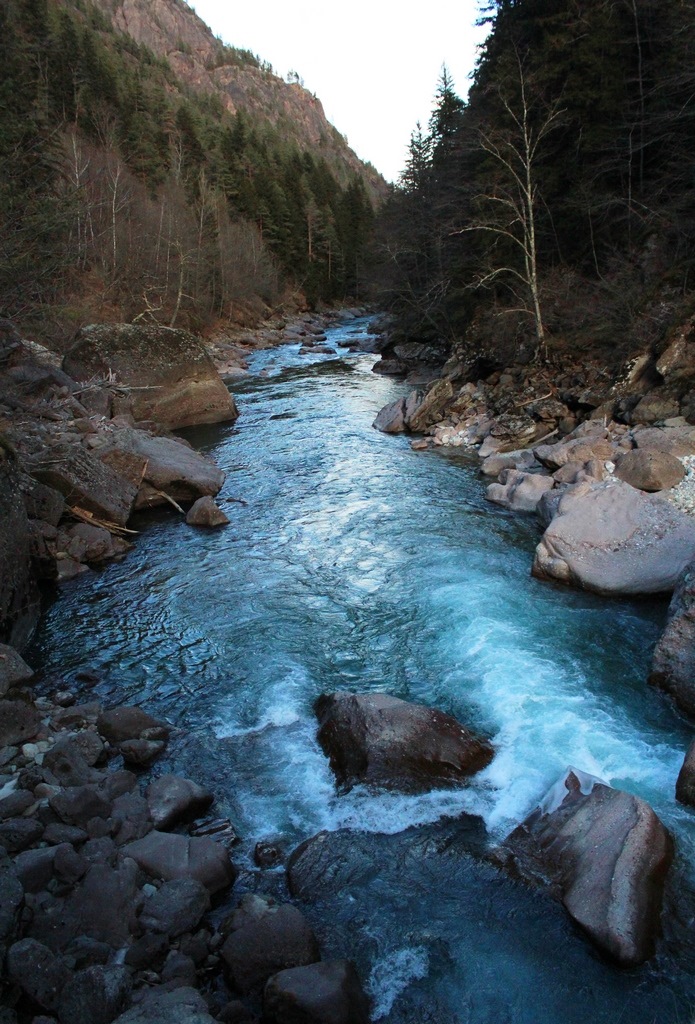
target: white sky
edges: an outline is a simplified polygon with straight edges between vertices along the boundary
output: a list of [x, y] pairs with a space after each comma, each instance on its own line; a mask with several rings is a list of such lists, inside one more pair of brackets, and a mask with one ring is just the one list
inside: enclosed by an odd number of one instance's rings
[[388, 180], [396, 180], [404, 165], [410, 136], [418, 120], [426, 126], [442, 64], [447, 64], [458, 94], [465, 98], [476, 55], [476, 45], [484, 40], [484, 30], [474, 26], [479, 15], [478, 0], [435, 0], [409, 8], [396, 0], [358, 0], [334, 6], [325, 0], [250, 0], [237, 4], [222, 0], [189, 0], [189, 4], [219, 37], [232, 46], [248, 49], [273, 65], [275, 72], [284, 78], [290, 69], [298, 72], [307, 88], [319, 97], [330, 120], [362, 159], [371, 161]]

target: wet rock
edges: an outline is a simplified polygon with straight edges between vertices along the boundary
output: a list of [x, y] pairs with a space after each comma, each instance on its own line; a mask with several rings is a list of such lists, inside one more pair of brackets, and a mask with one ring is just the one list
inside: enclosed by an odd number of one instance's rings
[[197, 990], [187, 987], [181, 987], [171, 991], [163, 991], [155, 989], [139, 1004], [129, 1009], [115, 1020], [113, 1024], [177, 1024], [215, 1024], [214, 1018], [209, 1014], [205, 1001]]
[[616, 463], [615, 476], [634, 487], [647, 492], [655, 492], [675, 487], [685, 476], [684, 466], [675, 456], [652, 449], [635, 449], [620, 456]]
[[490, 484], [487, 489], [486, 496], [488, 500], [513, 511], [534, 512], [540, 499], [545, 492], [553, 489], [555, 483], [552, 478], [544, 475], [520, 472], [513, 469], [505, 469], [500, 474], [500, 482]]
[[134, 418], [138, 420], [154, 420], [172, 429], [195, 424], [234, 421], [238, 415], [234, 401], [218, 374], [211, 359], [197, 338], [185, 331], [168, 328], [125, 324], [90, 325], [77, 333], [74, 344], [63, 360], [64, 370], [77, 380], [85, 380], [113, 372], [120, 382], [133, 388], [130, 394]]
[[126, 524], [133, 508], [138, 490], [136, 486], [98, 458], [79, 445], [67, 444], [52, 447], [36, 459], [31, 472], [40, 481], [52, 487], [63, 495], [67, 503], [92, 513], [99, 518], [121, 526]]
[[556, 512], [536, 550], [533, 572], [536, 577], [555, 580], [605, 594], [641, 594], [671, 592], [682, 571], [695, 554], [695, 522], [662, 498], [641, 493], [621, 481], [609, 480], [598, 484], [583, 483], [567, 490], [558, 502]]
[[109, 1024], [116, 1016], [124, 1011], [130, 1002], [132, 983], [129, 972], [124, 967], [95, 965], [77, 972], [67, 983], [63, 989], [58, 1004], [58, 1017], [61, 1024]]
[[217, 505], [211, 496], [205, 496], [196, 500], [186, 515], [186, 523], [189, 525], [208, 528], [213, 528], [228, 525], [230, 521], [226, 515]]
[[676, 783], [676, 797], [679, 802], [695, 807], [695, 739], [688, 749]]
[[287, 968], [310, 964], [320, 959], [320, 951], [315, 935], [301, 912], [289, 904], [273, 905], [258, 897], [246, 896], [229, 921], [230, 932], [221, 950], [226, 975], [230, 984], [242, 994], [247, 994], [259, 988], [276, 972]]
[[506, 839], [498, 855], [498, 860], [527, 879], [552, 886], [568, 912], [602, 951], [626, 967], [642, 963], [653, 955], [659, 929], [664, 879], [672, 860], [672, 843], [668, 834], [650, 806], [637, 797], [611, 788], [590, 776], [571, 769], [552, 789], [536, 811]]
[[405, 421], [405, 399], [401, 398], [382, 408], [372, 424], [373, 428], [385, 433], [395, 434], [404, 432], [406, 428]]
[[166, 881], [155, 894], [148, 899], [143, 908], [140, 918], [140, 925], [148, 931], [168, 934], [172, 939], [195, 929], [210, 906], [210, 896], [206, 886], [192, 878], [179, 878]]
[[685, 568], [677, 584], [669, 607], [667, 624], [655, 648], [652, 661], [649, 682], [668, 693], [680, 708], [689, 714], [695, 715], [695, 563], [690, 563]]
[[143, 838], [127, 845], [122, 849], [125, 855], [132, 858], [150, 877], [166, 879], [191, 878], [198, 880], [213, 894], [231, 885], [237, 875], [225, 847], [208, 838], [192, 838], [154, 830]]
[[124, 706], [103, 711], [98, 717], [97, 726], [99, 733], [112, 744], [120, 744], [127, 740], [136, 739], [161, 740], [167, 739], [171, 731], [171, 726], [164, 722], [153, 717], [139, 707], [131, 706]]
[[50, 948], [31, 938], [26, 938], [12, 945], [7, 954], [7, 973], [10, 980], [15, 984], [32, 1000], [42, 1008], [51, 1011], [57, 1007], [61, 994], [71, 975], [63, 959], [55, 954]]
[[264, 1019], [270, 1024], [286, 1024], [290, 1021], [294, 1024], [370, 1024], [369, 1004], [352, 961], [345, 959], [284, 970], [274, 975], [266, 985], [263, 998]]
[[79, 561], [97, 564], [117, 557], [125, 553], [129, 547], [128, 543], [121, 538], [113, 535], [108, 531], [100, 527], [85, 523], [78, 523], [68, 531], [69, 540], [66, 548], [67, 554]]
[[20, 745], [32, 739], [39, 731], [41, 727], [40, 717], [34, 705], [26, 701], [0, 700], [0, 747], [15, 745]]
[[32, 818], [20, 817], [8, 819], [0, 823], [0, 846], [4, 847], [9, 853], [16, 853], [25, 849], [41, 839], [44, 829], [40, 822]]
[[358, 782], [406, 792], [423, 792], [433, 788], [462, 783], [466, 777], [483, 768], [493, 759], [493, 749], [487, 741], [476, 736], [450, 716], [438, 710], [410, 703], [382, 693], [354, 694], [338, 692], [318, 698], [315, 708], [319, 723], [318, 740], [330, 761], [339, 786], [346, 791]]
[[137, 491], [136, 508], [152, 507], [168, 503], [164, 494], [178, 502], [189, 502], [206, 495], [213, 496], [218, 493], [226, 476], [211, 459], [193, 450], [177, 438], [154, 436], [141, 430], [127, 429], [116, 433], [111, 443], [99, 450], [99, 459], [125, 478]]
[[34, 672], [24, 661], [15, 649], [4, 644], [0, 644], [0, 698], [4, 697], [7, 692], [14, 686], [19, 686], [33, 678]]
[[149, 809], [155, 828], [165, 831], [182, 822], [189, 821], [204, 813], [215, 799], [212, 793], [188, 779], [169, 774], [162, 776], [150, 784], [145, 792]]
[[140, 768], [149, 766], [166, 750], [166, 742], [161, 740], [132, 739], [121, 742], [119, 750], [126, 764]]

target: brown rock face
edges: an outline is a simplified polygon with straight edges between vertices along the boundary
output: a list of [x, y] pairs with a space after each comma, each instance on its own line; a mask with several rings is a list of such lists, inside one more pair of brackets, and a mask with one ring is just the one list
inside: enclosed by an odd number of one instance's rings
[[636, 449], [628, 452], [619, 458], [616, 465], [615, 474], [618, 478], [638, 489], [649, 492], [656, 492], [674, 487], [684, 478], [685, 470], [678, 458], [666, 452], [646, 449]]
[[112, 372], [121, 383], [134, 389], [130, 394], [135, 420], [154, 420], [170, 428], [235, 420], [238, 414], [235, 404], [217, 372], [211, 359], [195, 336], [183, 330], [124, 324], [104, 324], [85, 327], [77, 335], [73, 346], [63, 359], [64, 369], [77, 380], [83, 381]]
[[653, 955], [659, 927], [664, 879], [673, 858], [672, 843], [669, 835], [649, 805], [639, 798], [611, 788], [589, 776], [570, 770], [565, 778], [556, 784], [536, 811], [506, 839], [498, 855], [499, 860], [528, 880], [550, 884], [571, 916], [602, 951], [625, 966], [639, 965]]
[[656, 646], [653, 657], [649, 682], [668, 693], [683, 711], [695, 716], [695, 563], [690, 563], [684, 571], [676, 587], [669, 608], [667, 625]]
[[438, 710], [410, 703], [382, 693], [354, 694], [338, 692], [318, 698], [315, 708], [319, 723], [318, 739], [331, 764], [339, 785], [345, 792], [358, 782], [404, 792], [424, 792], [434, 788], [460, 784], [470, 775], [482, 769], [493, 759], [493, 749], [489, 743], [473, 734], [452, 717]]

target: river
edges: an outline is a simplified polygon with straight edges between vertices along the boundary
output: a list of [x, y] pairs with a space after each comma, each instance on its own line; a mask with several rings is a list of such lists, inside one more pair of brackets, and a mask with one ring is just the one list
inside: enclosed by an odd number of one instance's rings
[[[188, 431], [186, 435], [228, 473], [220, 498], [232, 524], [221, 531], [194, 530], [169, 510], [142, 519], [143, 534], [125, 560], [64, 585], [44, 616], [28, 659], [73, 686], [79, 669], [95, 670], [101, 679], [92, 692], [107, 703], [138, 702], [183, 730], [156, 771], [182, 771], [212, 788], [243, 839], [235, 854], [255, 888], [282, 888], [281, 869], [251, 881], [252, 846], [267, 836], [280, 837], [287, 850], [321, 829], [352, 828], [393, 837], [384, 848], [385, 873], [351, 879], [350, 888], [309, 909], [330, 955], [354, 955], [375, 999], [375, 1019], [401, 1024], [585, 1024], [688, 1022], [695, 1000], [692, 813], [676, 804], [672, 791], [691, 732], [660, 695], [644, 685], [651, 653], [665, 616], [665, 602], [610, 601], [533, 580], [529, 570], [539, 529], [533, 517], [514, 516], [487, 503], [475, 460], [454, 450], [413, 452], [405, 438], [379, 434], [370, 426], [380, 407], [402, 394], [404, 385], [371, 373], [374, 357], [335, 346], [368, 331], [363, 320], [328, 332], [335, 355], [300, 356], [297, 345], [254, 354], [250, 374], [232, 388], [242, 411], [238, 423]], [[621, 971], [605, 963], [550, 900], [469, 861], [441, 865], [409, 855], [406, 843], [439, 827], [429, 824], [464, 811], [482, 816], [493, 841], [506, 835], [528, 812], [570, 764], [648, 799], [676, 837], [678, 856], [667, 895], [669, 924], [657, 958], [641, 970]], [[463, 790], [408, 797], [354, 791], [339, 797], [315, 737], [314, 698], [332, 689], [379, 690], [441, 708], [493, 739], [495, 760]]]

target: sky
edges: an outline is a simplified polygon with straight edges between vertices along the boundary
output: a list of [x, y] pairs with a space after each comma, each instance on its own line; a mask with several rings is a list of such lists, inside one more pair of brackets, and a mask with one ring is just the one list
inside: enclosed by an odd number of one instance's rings
[[404, 167], [411, 134], [419, 120], [426, 127], [443, 63], [447, 65], [459, 95], [465, 98], [478, 44], [484, 40], [485, 30], [475, 26], [479, 13], [478, 0], [431, 0], [409, 9], [398, 0], [357, 0], [334, 6], [324, 0], [250, 0], [237, 4], [222, 0], [189, 0], [190, 5], [224, 43], [249, 50], [272, 65], [276, 73], [285, 78], [289, 70], [298, 72], [306, 88], [319, 97], [328, 118], [343, 135], [360, 158], [371, 162], [389, 181], [395, 181]]

